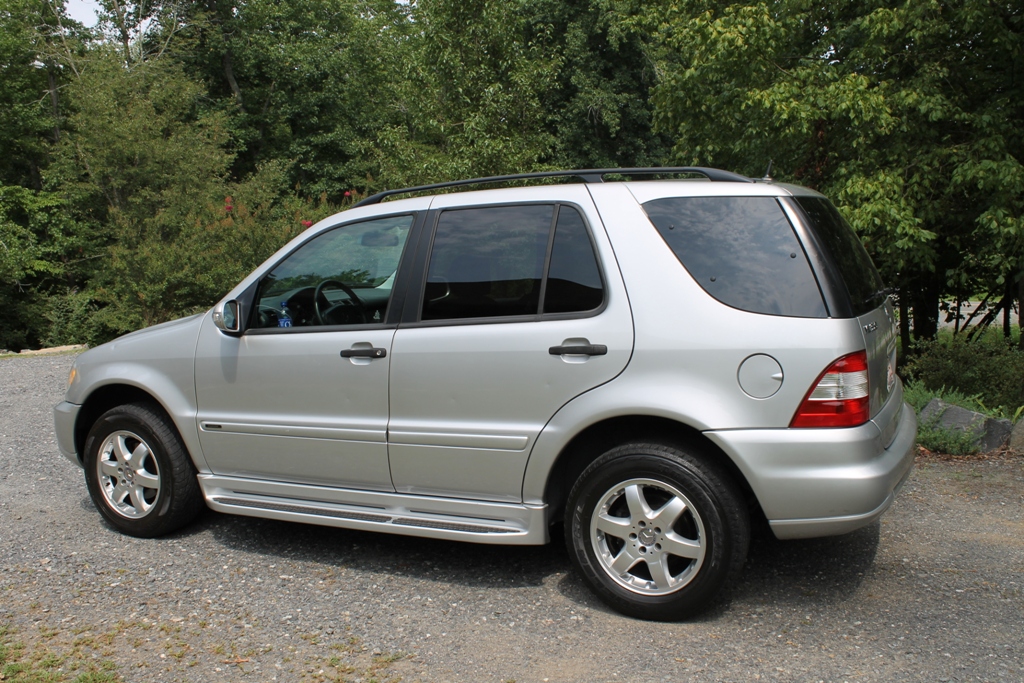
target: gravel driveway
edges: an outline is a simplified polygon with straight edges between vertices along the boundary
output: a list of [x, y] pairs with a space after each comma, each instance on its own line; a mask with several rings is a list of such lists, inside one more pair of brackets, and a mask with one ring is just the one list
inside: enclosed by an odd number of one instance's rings
[[762, 533], [754, 540], [742, 582], [727, 599], [697, 621], [679, 624], [644, 623], [619, 616], [600, 605], [572, 574], [563, 547], [499, 548], [333, 529], [209, 513], [182, 533], [156, 540], [129, 539], [105, 526], [88, 499], [81, 471], [58, 454], [52, 431], [51, 407], [60, 400], [73, 356], [0, 359], [0, 657], [7, 680], [156, 681], [518, 681], [1023, 681], [1024, 673], [1024, 458], [920, 462], [898, 501], [880, 523], [845, 537], [782, 543]]

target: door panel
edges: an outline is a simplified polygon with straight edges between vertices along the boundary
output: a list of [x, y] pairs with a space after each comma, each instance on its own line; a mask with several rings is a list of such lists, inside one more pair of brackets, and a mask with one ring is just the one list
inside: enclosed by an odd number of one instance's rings
[[222, 333], [209, 322], [200, 334], [195, 364], [200, 442], [209, 465], [215, 474], [392, 491], [387, 455], [388, 379], [393, 327], [385, 324], [398, 278], [398, 270], [415, 216], [409, 213], [349, 223], [326, 229], [295, 248], [258, 281], [248, 329], [240, 338]]
[[[624, 305], [608, 307], [601, 315], [588, 319], [401, 329], [396, 334], [393, 350], [390, 438], [389, 452], [394, 483], [398, 492], [471, 497], [502, 501], [520, 501], [523, 475], [532, 444], [551, 416], [571, 398], [615, 377], [628, 362], [632, 344], [632, 330]], [[574, 343], [581, 338], [608, 346], [606, 356], [553, 356], [548, 349], [567, 341]]]
[[[419, 310], [422, 321], [400, 326], [394, 339], [390, 386], [389, 456], [393, 481], [398, 492], [520, 502], [523, 476], [534, 440], [555, 412], [574, 397], [617, 376], [630, 359], [633, 337], [629, 305], [607, 240], [585, 187], [531, 188], [534, 197], [552, 196], [550, 203], [452, 208], [437, 215]], [[557, 346], [593, 347], [594, 355], [553, 355]]]
[[[223, 335], [211, 323], [201, 332], [196, 359], [196, 379], [200, 441], [209, 466], [215, 474], [393, 491], [387, 459], [386, 433], [388, 409], [387, 387], [392, 329], [249, 335], [238, 338]], [[358, 344], [388, 349], [388, 356], [381, 358], [342, 358], [339, 353]]]

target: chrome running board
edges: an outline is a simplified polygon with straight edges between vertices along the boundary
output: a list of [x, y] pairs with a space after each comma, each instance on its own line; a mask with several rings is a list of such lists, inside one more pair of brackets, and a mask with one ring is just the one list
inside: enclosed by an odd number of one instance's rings
[[548, 541], [546, 507], [337, 488], [200, 474], [198, 478], [208, 505], [218, 512], [371, 531], [472, 542], [529, 545], [543, 544]]

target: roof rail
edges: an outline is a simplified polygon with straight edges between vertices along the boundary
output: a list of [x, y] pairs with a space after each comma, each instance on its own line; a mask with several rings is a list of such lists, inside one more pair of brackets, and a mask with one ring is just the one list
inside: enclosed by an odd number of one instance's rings
[[602, 183], [606, 175], [645, 175], [690, 173], [704, 175], [708, 180], [718, 182], [739, 182], [750, 183], [754, 181], [747, 177], [727, 171], [703, 167], [643, 167], [641, 168], [615, 168], [553, 171], [495, 176], [447, 182], [383, 191], [370, 196], [356, 203], [354, 207], [378, 204], [384, 199], [394, 195], [471, 185], [506, 182], [531, 179], [563, 177], [576, 177], [587, 183]]

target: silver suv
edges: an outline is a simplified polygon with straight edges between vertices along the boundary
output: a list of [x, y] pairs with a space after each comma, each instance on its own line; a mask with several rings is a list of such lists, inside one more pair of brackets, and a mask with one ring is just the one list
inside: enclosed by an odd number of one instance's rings
[[[485, 543], [542, 545], [562, 519], [567, 546], [581, 576], [604, 601], [623, 613], [647, 619], [681, 619], [703, 608], [741, 571], [747, 552], [752, 516], [764, 517], [777, 537], [787, 539], [841, 534], [870, 523], [884, 512], [911, 470], [916, 423], [895, 373], [896, 335], [892, 305], [868, 254], [832, 204], [814, 191], [703, 168], [574, 171], [476, 180], [382, 193], [313, 226], [261, 265], [209, 312], [133, 333], [82, 354], [73, 367], [65, 400], [54, 409], [60, 451], [84, 469], [88, 489], [103, 518], [123, 533], [150, 538], [180, 528], [206, 506], [222, 512], [382, 532]], [[454, 185], [571, 175], [585, 181], [451, 193]], [[610, 181], [656, 173], [690, 174], [698, 179]], [[416, 190], [420, 196], [384, 202], [386, 196]]]

